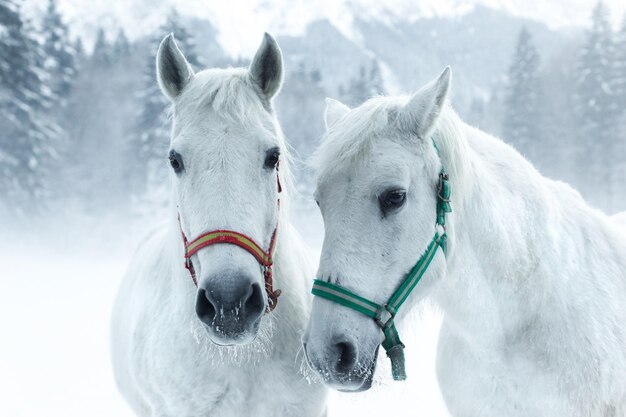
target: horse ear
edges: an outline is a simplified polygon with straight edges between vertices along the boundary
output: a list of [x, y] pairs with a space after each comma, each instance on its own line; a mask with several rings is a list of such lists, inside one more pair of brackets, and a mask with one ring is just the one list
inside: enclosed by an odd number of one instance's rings
[[409, 101], [401, 111], [398, 118], [401, 128], [411, 132], [422, 138], [426, 137], [434, 127], [445, 103], [449, 91], [451, 76], [451, 71], [448, 65], [436, 80], [432, 81], [415, 93]]
[[325, 121], [325, 125], [327, 130], [339, 120], [346, 114], [350, 111], [350, 108], [337, 100], [330, 98], [326, 98], [326, 107], [324, 117]]
[[283, 63], [281, 50], [273, 37], [269, 34], [265, 32], [263, 40], [252, 61], [249, 68], [250, 77], [261, 89], [267, 99], [274, 97], [281, 87], [283, 78]]
[[157, 60], [156, 64], [157, 70], [157, 78], [162, 91], [170, 100], [174, 100], [182, 91], [194, 75], [194, 71], [176, 44], [173, 33], [164, 38], [159, 47], [157, 54]]

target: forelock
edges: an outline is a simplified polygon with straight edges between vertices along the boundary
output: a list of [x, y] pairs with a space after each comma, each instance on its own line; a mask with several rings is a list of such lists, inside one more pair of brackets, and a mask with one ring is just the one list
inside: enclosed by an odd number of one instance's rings
[[338, 168], [362, 159], [367, 155], [377, 138], [396, 136], [399, 132], [395, 122], [399, 109], [407, 103], [408, 97], [401, 96], [399, 97], [376, 97], [369, 100], [360, 106], [352, 110], [330, 127], [323, 136], [321, 144], [312, 157], [312, 165], [316, 170], [318, 178], [322, 178], [335, 172]]
[[207, 69], [196, 74], [177, 100], [175, 107], [178, 112], [197, 112], [206, 109], [211, 109], [219, 116], [231, 122], [246, 124], [255, 121], [260, 121], [265, 125], [271, 118], [269, 105], [258, 92], [258, 88], [250, 79], [246, 68], [228, 68], [226, 69]]

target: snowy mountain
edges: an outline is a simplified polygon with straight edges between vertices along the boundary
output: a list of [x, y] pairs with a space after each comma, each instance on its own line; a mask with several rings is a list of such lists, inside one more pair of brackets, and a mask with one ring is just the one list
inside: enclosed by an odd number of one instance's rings
[[[173, 6], [179, 11], [198, 40], [199, 53], [210, 57], [209, 62], [216, 62], [215, 55], [249, 58], [255, 50], [264, 30], [276, 34], [285, 53], [288, 71], [296, 66], [319, 69], [322, 76], [321, 83], [328, 94], [332, 95], [348, 83], [375, 59], [380, 66], [387, 93], [409, 92], [435, 75], [446, 65], [453, 65], [455, 80], [455, 105], [462, 111], [468, 108], [476, 95], [488, 97], [490, 92], [502, 79], [507, 67], [515, 37], [522, 26], [527, 26], [540, 45], [540, 52], [551, 55], [573, 34], [578, 35], [587, 23], [595, 0], [556, 0], [552, 1], [528, 0], [513, 2], [502, 0], [385, 0], [296, 0], [285, 2], [274, 0], [232, 0], [228, 2], [208, 2], [197, 0], [114, 0], [91, 0], [87, 8], [84, 0], [59, 0], [59, 5], [74, 34], [82, 36], [88, 49], [98, 27], [103, 27], [111, 39], [122, 27], [132, 41], [153, 35]], [[626, 3], [621, 0], [606, 0], [613, 10], [612, 17], [619, 17], [626, 8]], [[33, 0], [28, 5], [29, 14], [37, 14], [46, 0]], [[205, 49], [202, 39], [207, 40]]]
[[[512, 16], [527, 18], [540, 22], [553, 29], [558, 28], [588, 26], [590, 13], [596, 0], [522, 0], [513, 2], [508, 0], [384, 0], [293, 0], [289, 1], [267, 0], [232, 0], [228, 1], [178, 0], [61, 0], [60, 8], [69, 21], [75, 35], [94, 38], [97, 26], [104, 26], [112, 35], [120, 27], [124, 28], [132, 39], [147, 35], [160, 24], [170, 7], [176, 7], [181, 14], [210, 20], [220, 33], [220, 40], [226, 51], [232, 55], [250, 56], [254, 52], [261, 34], [267, 30], [276, 34], [296, 36], [304, 33], [308, 24], [319, 19], [327, 20], [350, 40], [359, 41], [359, 31], [355, 30], [355, 24], [360, 21], [373, 22], [387, 26], [391, 31], [398, 24], [414, 22], [419, 19], [435, 18], [458, 19], [481, 6]], [[615, 25], [626, 10], [626, 3], [622, 0], [604, 0], [605, 4], [611, 9]], [[31, 0], [25, 4], [30, 14], [37, 14], [45, 8], [45, 0]]]

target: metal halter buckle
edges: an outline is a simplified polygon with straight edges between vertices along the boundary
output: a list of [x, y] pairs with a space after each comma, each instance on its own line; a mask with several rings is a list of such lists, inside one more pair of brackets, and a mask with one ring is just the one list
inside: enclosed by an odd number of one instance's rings
[[448, 198], [442, 195], [443, 189], [443, 185], [444, 181], [448, 181], [449, 177], [447, 173], [441, 172], [439, 175], [439, 182], [438, 186], [437, 195], [440, 201], [447, 203], [448, 203], [450, 202], [450, 198]]
[[393, 321], [397, 312], [392, 308], [385, 304], [382, 309], [378, 309], [376, 312], [376, 316], [374, 320], [379, 327], [384, 330], [393, 325]]

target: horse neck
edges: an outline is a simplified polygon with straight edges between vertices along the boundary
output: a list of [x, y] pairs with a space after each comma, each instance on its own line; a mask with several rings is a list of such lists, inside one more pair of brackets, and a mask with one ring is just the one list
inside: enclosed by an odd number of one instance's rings
[[450, 217], [450, 246], [446, 275], [433, 292], [434, 301], [441, 309], [447, 322], [465, 339], [476, 345], [493, 345], [493, 338], [500, 338], [508, 325], [507, 320], [518, 316], [521, 310], [541, 301], [538, 297], [549, 290], [551, 276], [556, 274], [542, 274], [542, 279], [533, 282], [531, 293], [526, 293], [529, 277], [536, 275], [539, 268], [556, 268], [555, 259], [545, 260], [555, 252], [554, 245], [559, 244], [547, 236], [547, 231], [560, 236], [561, 222], [558, 218], [562, 215], [558, 200], [551, 196], [551, 185], [522, 157], [513, 149], [497, 139], [464, 124], [452, 113], [444, 117], [441, 129], [434, 134], [442, 151], [442, 161], [447, 170], [451, 171], [452, 203], [453, 213]]

